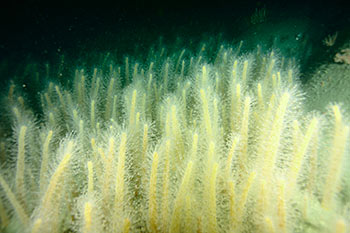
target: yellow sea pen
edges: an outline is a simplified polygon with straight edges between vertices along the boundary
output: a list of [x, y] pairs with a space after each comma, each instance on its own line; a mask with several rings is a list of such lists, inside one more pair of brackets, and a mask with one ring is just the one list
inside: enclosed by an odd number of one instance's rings
[[39, 233], [40, 231], [40, 229], [42, 225], [42, 220], [43, 219], [40, 218], [36, 219], [32, 227], [31, 233]]
[[92, 218], [92, 206], [90, 202], [86, 202], [84, 206], [84, 224], [83, 233], [87, 233], [92, 232], [93, 219]]
[[158, 217], [157, 212], [157, 207], [156, 188], [157, 177], [158, 161], [158, 153], [154, 151], [150, 177], [149, 186], [149, 198], [148, 202], [149, 208], [149, 217], [148, 215], [149, 221], [149, 225], [151, 232], [156, 232], [158, 231], [157, 226]]
[[208, 219], [207, 220], [208, 232], [213, 232], [211, 233], [219, 232], [217, 220], [217, 215], [216, 196], [216, 182], [218, 166], [218, 163], [214, 163], [211, 167], [210, 178], [209, 176], [208, 184], [208, 188], [207, 193], [208, 191], [208, 200], [207, 215]]
[[290, 95], [287, 91], [286, 93], [284, 93], [280, 101], [280, 103], [276, 111], [271, 132], [270, 133], [269, 144], [270, 148], [269, 148], [265, 151], [264, 160], [263, 175], [267, 181], [271, 179], [271, 175], [273, 171], [277, 154], [279, 146], [280, 146], [280, 142], [283, 126], [285, 124], [283, 124], [288, 104], [290, 97]]
[[121, 136], [121, 140], [119, 148], [118, 161], [116, 178], [115, 195], [114, 210], [118, 212], [122, 212], [123, 210], [123, 206], [125, 191], [125, 186], [124, 182], [125, 178], [125, 168], [126, 148], [126, 143], [127, 135], [124, 131]]
[[248, 139], [249, 120], [250, 112], [251, 99], [248, 95], [245, 99], [244, 103], [244, 107], [242, 120], [241, 125], [240, 136], [241, 152], [239, 157], [240, 165], [241, 168], [244, 173], [246, 169], [247, 159]]
[[1, 175], [0, 176], [0, 184], [2, 187], [7, 197], [14, 209], [20, 220], [24, 225], [25, 226], [27, 226], [29, 222], [29, 219], [24, 209], [18, 201], [8, 185]]
[[21, 126], [18, 138], [18, 142], [17, 163], [15, 180], [16, 190], [16, 194], [18, 195], [18, 199], [23, 205], [25, 202], [24, 196], [25, 192], [24, 176], [25, 166], [25, 151], [26, 153], [25, 146], [25, 140], [27, 128], [27, 126]]
[[344, 154], [349, 132], [349, 126], [345, 126], [342, 121], [342, 117], [338, 106], [336, 105], [332, 107], [335, 121], [333, 141], [331, 148], [330, 155], [331, 155], [329, 167], [328, 172], [326, 179], [324, 191], [322, 200], [322, 204], [323, 208], [328, 209], [333, 206], [333, 199], [335, 195], [337, 187], [340, 177], [341, 170], [341, 166]]
[[212, 128], [210, 116], [208, 103], [206, 95], [206, 93], [203, 88], [202, 90], [201, 88], [200, 92], [200, 96], [202, 103], [203, 118], [204, 124], [206, 131], [208, 140], [212, 139]]
[[135, 90], [137, 89], [133, 90], [131, 102], [130, 108], [129, 119], [129, 127], [133, 127], [132, 126], [135, 122], [135, 116], [136, 102], [137, 94], [137, 90]]
[[67, 147], [66, 151], [63, 158], [52, 176], [48, 187], [43, 199], [42, 204], [42, 208], [45, 210], [51, 210], [51, 206], [54, 202], [53, 198], [57, 188], [58, 188], [61, 179], [69, 164], [72, 154], [73, 145], [73, 141], [69, 141]]
[[130, 229], [131, 223], [129, 218], [125, 218], [124, 221], [123, 229], [123, 233], [129, 233], [130, 231]]
[[280, 181], [278, 185], [278, 192], [277, 205], [278, 223], [279, 228], [279, 232], [284, 233], [288, 232], [287, 231], [287, 227], [286, 225], [287, 223], [286, 214], [285, 197], [285, 183], [284, 181]]
[[241, 195], [237, 210], [237, 219], [238, 221], [242, 221], [243, 216], [244, 218], [246, 204], [248, 196], [250, 190], [254, 180], [256, 176], [256, 172], [251, 172], [248, 178], [245, 183], [242, 192], [241, 190]]
[[299, 172], [308, 147], [310, 143], [312, 136], [314, 135], [317, 128], [318, 120], [317, 118], [313, 118], [310, 123], [307, 129], [305, 136], [304, 136], [300, 146], [294, 145], [295, 147], [296, 152], [293, 157], [290, 167], [289, 171], [288, 180], [289, 185], [288, 189], [293, 192]]
[[42, 157], [40, 173], [40, 178], [39, 183], [40, 189], [40, 193], [43, 193], [45, 188], [46, 183], [46, 179], [48, 167], [49, 157], [49, 146], [52, 138], [53, 132], [51, 129], [48, 133], [43, 146], [42, 153]]
[[[180, 232], [182, 211], [184, 211], [184, 210], [183, 206], [186, 201], [185, 198], [186, 198], [186, 194], [189, 190], [189, 184], [191, 176], [192, 171], [193, 163], [191, 160], [190, 162], [188, 162], [186, 170], [184, 175], [179, 189], [175, 200], [170, 228], [170, 232], [174, 233], [179, 232]], [[189, 219], [185, 219], [186, 222]], [[186, 213], [187, 215], [190, 213]]]
[[171, 142], [172, 141], [168, 140], [165, 142], [164, 161], [163, 181], [162, 194], [162, 200], [161, 219], [162, 219], [161, 223], [162, 231], [166, 232], [168, 227], [169, 215], [169, 189], [170, 163], [169, 156], [170, 150]]
[[93, 173], [93, 165], [92, 161], [88, 161], [87, 166], [88, 164], [88, 196], [92, 196], [94, 189], [94, 182], [93, 178], [94, 180]]

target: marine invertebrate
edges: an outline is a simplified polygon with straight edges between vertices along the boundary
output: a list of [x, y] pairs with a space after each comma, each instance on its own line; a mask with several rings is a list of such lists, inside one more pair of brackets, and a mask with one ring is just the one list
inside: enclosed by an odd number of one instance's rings
[[234, 49], [221, 46], [215, 54], [205, 54], [205, 49], [188, 58], [184, 51], [166, 56], [164, 49], [150, 53], [148, 62], [140, 64], [126, 58], [123, 67], [110, 65], [109, 69], [76, 70], [71, 89], [51, 82], [41, 94], [43, 118], [37, 119], [20, 94], [11, 89], [8, 98], [8, 108], [12, 113], [10, 119], [15, 127], [12, 141], [5, 141], [12, 150], [3, 151], [7, 159], [13, 151], [16, 162], [8, 161], [0, 176], [1, 195], [1, 222], [4, 231], [59, 232], [71, 231], [76, 232], [278, 232], [331, 231], [336, 228], [340, 231], [350, 224], [345, 214], [349, 205], [349, 185], [344, 178], [344, 167], [348, 162], [348, 149], [349, 127], [338, 105], [332, 106], [328, 115], [306, 112], [295, 68], [279, 64], [279, 58], [272, 53], [265, 55], [254, 53], [238, 57]]
[[345, 48], [347, 49], [343, 49], [334, 56], [334, 62], [339, 63], [350, 64], [350, 48]]

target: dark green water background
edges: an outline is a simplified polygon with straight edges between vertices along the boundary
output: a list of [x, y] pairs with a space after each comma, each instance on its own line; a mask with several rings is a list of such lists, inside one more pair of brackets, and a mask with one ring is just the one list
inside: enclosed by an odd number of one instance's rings
[[[42, 1], [30, 1], [26, 2], [14, 2], [12, 8], [1, 8], [0, 15], [1, 36], [0, 41], [0, 82], [2, 89], [7, 89], [8, 80], [23, 75], [26, 66], [31, 63], [36, 64], [39, 69], [44, 69], [45, 65], [57, 66], [63, 56], [66, 64], [73, 69], [79, 66], [95, 65], [100, 57], [110, 52], [117, 63], [122, 62], [126, 55], [136, 57], [141, 61], [151, 46], [159, 42], [161, 36], [162, 42], [168, 49], [175, 45], [189, 49], [197, 50], [201, 41], [211, 37], [217, 37], [219, 42], [237, 44], [242, 40], [244, 41], [242, 52], [248, 52], [255, 49], [258, 43], [268, 51], [273, 45], [273, 40], [277, 39], [282, 55], [289, 57], [296, 57], [301, 69], [302, 78], [307, 80], [307, 74], [320, 64], [332, 61], [335, 52], [350, 36], [350, 19], [346, 4], [340, 1], [323, 2], [319, 1], [304, 1], [300, 2], [292, 1], [213, 1], [209, 3], [190, 1], [183, 2], [179, 1], [148, 2], [140, 1], [116, 1], [111, 3], [93, 2], [59, 2], [55, 5]], [[250, 18], [256, 9], [265, 8], [267, 13], [266, 22], [254, 25], [250, 23]], [[321, 41], [327, 36], [339, 32], [337, 43], [333, 48], [325, 48]], [[23, 76], [20, 81], [26, 82]]]

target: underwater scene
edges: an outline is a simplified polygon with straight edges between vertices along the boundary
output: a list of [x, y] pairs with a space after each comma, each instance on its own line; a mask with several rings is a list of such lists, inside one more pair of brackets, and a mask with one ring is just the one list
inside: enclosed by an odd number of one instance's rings
[[28, 1], [28, 3], [0, 10], [2, 34], [0, 41], [0, 233], [97, 233], [102, 232], [183, 233], [350, 233], [350, 13], [340, 1], [323, 4], [319, 2], [285, 3], [278, 1], [217, 2], [215, 6], [199, 5], [193, 2], [158, 5], [154, 2], [135, 1], [117, 4], [110, 8], [52, 8], [37, 6], [40, 1]]

